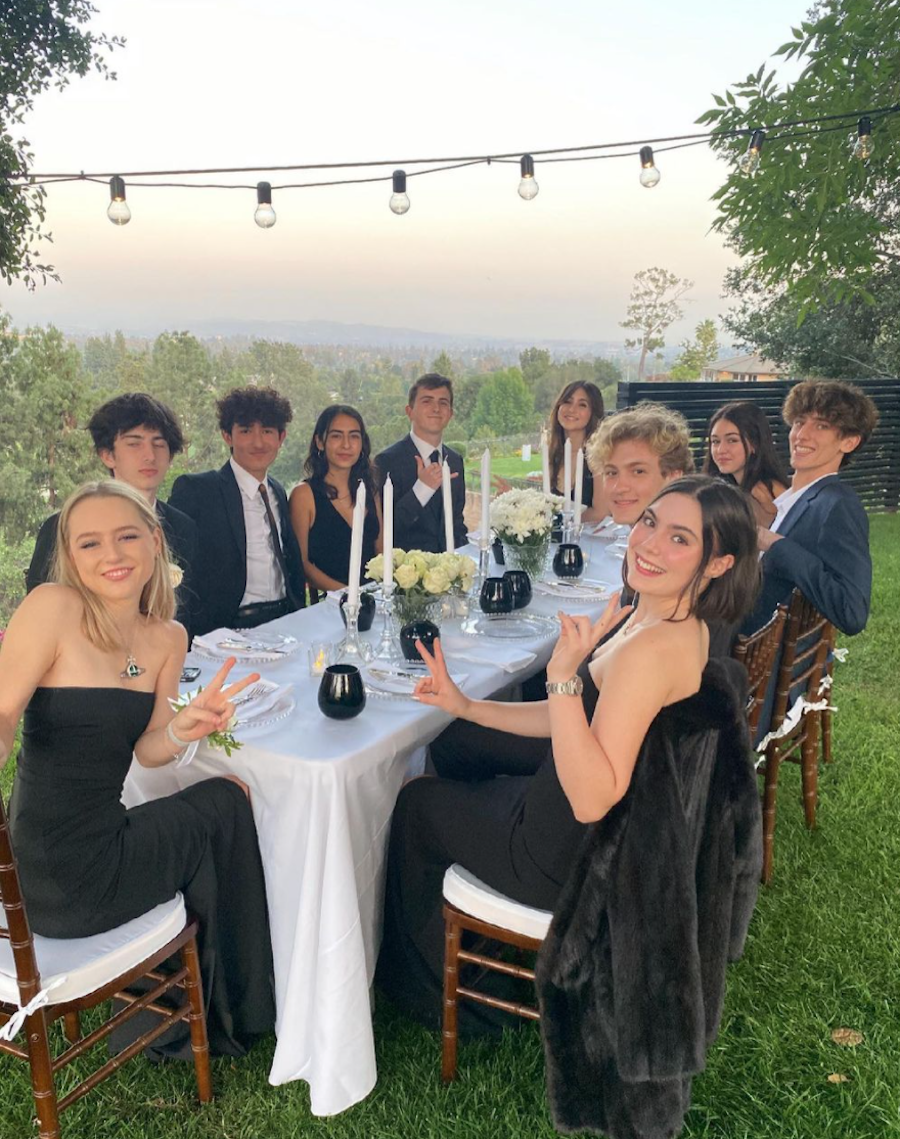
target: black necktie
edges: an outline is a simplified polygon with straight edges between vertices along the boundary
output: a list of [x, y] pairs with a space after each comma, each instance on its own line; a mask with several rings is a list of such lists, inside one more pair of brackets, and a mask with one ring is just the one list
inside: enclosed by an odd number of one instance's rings
[[430, 463], [441, 463], [441, 455], [439, 450], [436, 449], [431, 452], [430, 459]]
[[282, 572], [285, 585], [286, 596], [292, 605], [297, 606], [298, 600], [292, 586], [286, 563], [276, 522], [271, 506], [267, 490], [265, 484], [260, 484], [259, 490], [265, 509], [275, 556], [277, 562]]

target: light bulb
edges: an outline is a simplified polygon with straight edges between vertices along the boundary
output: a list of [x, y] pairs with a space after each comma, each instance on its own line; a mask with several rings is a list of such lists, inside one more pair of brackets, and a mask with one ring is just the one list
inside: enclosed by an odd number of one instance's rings
[[258, 205], [254, 215], [254, 221], [260, 228], [267, 229], [272, 227], [276, 221], [276, 214], [271, 204], [272, 196], [270, 182], [259, 182], [257, 186], [257, 193]]
[[748, 149], [740, 163], [740, 168], [743, 173], [748, 176], [753, 176], [759, 168], [761, 151], [765, 137], [765, 132], [761, 130], [754, 130], [752, 134]]
[[389, 200], [389, 206], [392, 212], [399, 216], [404, 214], [410, 209], [410, 200], [406, 192], [406, 173], [402, 170], [394, 170], [392, 178], [392, 184], [393, 192]]
[[521, 198], [526, 201], [531, 200], [536, 197], [539, 191], [539, 187], [534, 177], [534, 161], [531, 155], [527, 154], [522, 156], [520, 163], [521, 179], [518, 188], [518, 193]]
[[872, 128], [871, 120], [867, 115], [859, 119], [857, 137], [853, 142], [852, 149], [853, 156], [863, 161], [869, 160], [873, 152], [874, 146], [871, 132]]
[[661, 176], [660, 171], [655, 167], [652, 148], [648, 146], [643, 146], [640, 151], [641, 172], [639, 178], [640, 184], [646, 188], [653, 188], [659, 183]]
[[125, 185], [124, 180], [118, 176], [113, 176], [110, 180], [110, 204], [107, 210], [107, 216], [112, 223], [118, 226], [126, 225], [131, 219], [131, 211], [126, 202]]

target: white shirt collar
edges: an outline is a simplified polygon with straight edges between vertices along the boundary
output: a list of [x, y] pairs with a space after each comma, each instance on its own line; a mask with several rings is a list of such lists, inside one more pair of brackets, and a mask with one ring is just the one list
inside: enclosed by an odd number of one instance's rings
[[778, 532], [787, 515], [797, 501], [816, 484], [826, 478], [836, 477], [836, 471], [820, 476], [809, 483], [798, 489], [789, 488], [780, 495], [774, 498], [773, 503], [776, 507], [777, 513], [770, 528], [774, 532]]
[[431, 461], [430, 456], [434, 450], [438, 450], [442, 458], [444, 457], [444, 452], [442, 444], [434, 445], [423, 440], [410, 430], [409, 435], [423, 460], [427, 463]]
[[250, 499], [258, 497], [260, 482], [257, 478], [237, 463], [232, 456], [229, 461], [239, 488], [244, 496]]

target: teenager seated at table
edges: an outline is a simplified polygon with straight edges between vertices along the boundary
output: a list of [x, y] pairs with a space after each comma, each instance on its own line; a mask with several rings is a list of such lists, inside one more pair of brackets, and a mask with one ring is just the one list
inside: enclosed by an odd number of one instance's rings
[[[173, 762], [191, 743], [227, 726], [234, 709], [232, 698], [258, 676], [224, 687], [232, 659], [187, 707], [172, 713], [188, 641], [184, 628], [172, 620], [175, 609], [167, 548], [158, 515], [142, 496], [119, 480], [86, 484], [70, 496], [60, 514], [56, 546], [56, 583], [37, 586], [14, 613], [0, 650], [0, 766], [10, 757], [16, 726], [24, 714], [22, 737], [10, 807], [10, 822], [29, 920], [34, 932], [52, 938], [85, 938], [112, 929], [183, 893], [187, 910], [199, 919], [199, 947], [211, 1049], [240, 1057], [254, 1036], [274, 1028], [272, 965], [264, 881], [254, 821], [244, 785], [232, 777], [210, 779], [171, 796], [126, 811], [119, 798], [133, 753], [144, 767], [157, 767]], [[151, 1046], [157, 1054], [191, 1056], [186, 1027], [180, 1026]]]
[[[431, 675], [417, 684], [416, 698], [453, 716], [506, 735], [511, 755], [520, 736], [543, 737], [546, 757], [535, 773], [477, 782], [425, 777], [410, 782], [401, 792], [393, 818], [389, 852], [384, 940], [377, 975], [387, 994], [411, 1015], [434, 1027], [440, 1020], [443, 951], [442, 880], [447, 867], [457, 862], [490, 886], [527, 905], [553, 911], [592, 824], [604, 819], [624, 800], [642, 764], [657, 772], [658, 755], [673, 749], [680, 758], [663, 776], [669, 783], [657, 793], [671, 803], [672, 780], [684, 780], [685, 807], [694, 827], [705, 825], [703, 801], [714, 763], [696, 732], [725, 723], [721, 740], [745, 739], [743, 703], [731, 661], [709, 661], [708, 619], [735, 621], [750, 607], [759, 581], [754, 522], [746, 496], [719, 480], [695, 475], [671, 482], [660, 491], [631, 532], [627, 554], [627, 580], [641, 592], [639, 609], [619, 608], [615, 597], [598, 622], [560, 614], [561, 634], [547, 669], [547, 700], [523, 705], [469, 699], [450, 679], [438, 641], [433, 656], [420, 648]], [[746, 752], [726, 749], [717, 759], [743, 780], [758, 824], [758, 795]], [[665, 865], [648, 865], [668, 848], [661, 835], [647, 835], [647, 877], [660, 884], [659, 912], [668, 912]], [[580, 668], [594, 649], [588, 668], [598, 694], [595, 707], [584, 707]], [[471, 1030], [485, 1029], [495, 1018], [467, 1004], [459, 1009]]]
[[[575, 381], [565, 386], [557, 398], [548, 418], [550, 485], [553, 493], [562, 496], [564, 492], [564, 450], [566, 441], [570, 441], [572, 454], [570, 496], [574, 493], [576, 458], [578, 451], [586, 449], [588, 442], [604, 417], [604, 404], [600, 390], [595, 383]], [[609, 513], [600, 483], [589, 469], [584, 472], [582, 487], [582, 501], [584, 508], [581, 517], [584, 522], [599, 521]]]
[[750, 496], [752, 508], [759, 526], [768, 528], [775, 519], [777, 508], [774, 500], [787, 489], [788, 477], [783, 464], [776, 452], [769, 422], [763, 410], [755, 403], [748, 401], [735, 401], [723, 405], [712, 416], [708, 424], [704, 473], [725, 478]]
[[299, 545], [305, 577], [310, 586], [325, 591], [346, 588], [348, 582], [353, 514], [358, 485], [362, 482], [366, 491], [366, 511], [362, 542], [361, 575], [368, 561], [381, 551], [381, 498], [376, 492], [369, 437], [361, 414], [350, 406], [335, 404], [323, 411], [316, 422], [304, 467], [306, 479], [292, 490], [289, 501], [291, 523]]

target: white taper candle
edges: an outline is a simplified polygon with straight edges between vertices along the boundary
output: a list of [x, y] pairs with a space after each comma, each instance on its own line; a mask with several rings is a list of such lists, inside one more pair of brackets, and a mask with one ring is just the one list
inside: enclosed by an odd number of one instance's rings
[[580, 523], [583, 506], [584, 450], [579, 448], [577, 453], [576, 460], [574, 491], [574, 525], [577, 527]]
[[543, 493], [549, 496], [551, 492], [549, 454], [549, 444], [546, 429], [542, 429], [541, 438], [542, 487]]
[[365, 518], [365, 508], [366, 492], [364, 484], [360, 482], [357, 489], [356, 500], [353, 513], [349, 569], [348, 574], [348, 597], [347, 604], [351, 606], [359, 606], [361, 561], [363, 533]]
[[382, 508], [383, 516], [382, 520], [383, 560], [383, 584], [386, 589], [393, 582], [393, 511], [394, 501], [392, 480], [388, 475], [383, 488]]
[[490, 449], [485, 449], [482, 456], [481, 465], [481, 542], [483, 548], [490, 544], [490, 494], [491, 462]]
[[571, 441], [567, 438], [565, 442], [564, 451], [564, 461], [563, 510], [564, 514], [568, 514], [571, 508], [572, 454]]
[[444, 518], [445, 550], [452, 553], [455, 548], [453, 521], [453, 513], [451, 491], [451, 474], [448, 462], [445, 459], [442, 465], [442, 501]]

